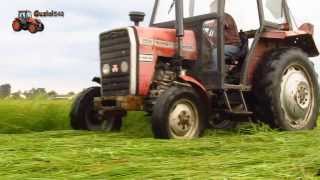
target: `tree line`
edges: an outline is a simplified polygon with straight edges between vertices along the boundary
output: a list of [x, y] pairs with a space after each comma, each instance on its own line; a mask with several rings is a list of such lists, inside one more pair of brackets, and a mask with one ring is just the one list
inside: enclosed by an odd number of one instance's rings
[[33, 88], [29, 90], [25, 91], [22, 91], [12, 92], [12, 89], [10, 84], [2, 84], [4, 85], [0, 85], [0, 99], [8, 99], [6, 98], [13, 99], [47, 99], [61, 97], [72, 97], [77, 94], [73, 92], [70, 92], [65, 95], [60, 95], [55, 91], [48, 91], [44, 88]]

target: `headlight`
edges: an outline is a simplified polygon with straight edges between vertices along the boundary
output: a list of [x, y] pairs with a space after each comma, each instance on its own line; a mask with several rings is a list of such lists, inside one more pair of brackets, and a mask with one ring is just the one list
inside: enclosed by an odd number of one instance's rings
[[102, 72], [105, 76], [106, 75], [110, 74], [111, 70], [111, 68], [109, 64], [104, 64], [102, 68]]
[[128, 72], [129, 68], [129, 66], [127, 62], [123, 61], [121, 64], [121, 72], [126, 73]]

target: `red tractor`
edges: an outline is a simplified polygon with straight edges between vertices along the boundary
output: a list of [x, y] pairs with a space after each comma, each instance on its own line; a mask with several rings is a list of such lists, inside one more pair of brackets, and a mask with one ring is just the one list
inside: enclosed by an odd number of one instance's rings
[[44, 24], [39, 20], [41, 19], [36, 19], [32, 17], [32, 12], [28, 10], [24, 10], [26, 11], [19, 11], [18, 13], [18, 17], [16, 18], [15, 19], [12, 24], [12, 27], [15, 32], [18, 32], [22, 30], [27, 30], [31, 33], [42, 32], [44, 29]]
[[[273, 128], [286, 131], [309, 130], [316, 127], [319, 108], [319, 87], [313, 63], [308, 59], [319, 55], [313, 36], [313, 24], [306, 23], [295, 29], [286, 0], [262, 0], [248, 1], [244, 7], [232, 9], [244, 14], [242, 9], [254, 7], [259, 20], [257, 29], [242, 30], [238, 32], [241, 38], [241, 52], [233, 57], [226, 57], [225, 30], [224, 18], [230, 13], [226, 8], [237, 2], [243, 4], [243, 0], [234, 1], [222, 0], [155, 0], [154, 8], [151, 19], [150, 27], [139, 27], [139, 22], [144, 20], [144, 13], [138, 12], [130, 13], [131, 20], [135, 22], [135, 26], [111, 30], [100, 34], [101, 78], [93, 78], [100, 86], [90, 88], [84, 91], [76, 98], [70, 114], [71, 120], [71, 125], [74, 129], [98, 131], [117, 131], [121, 128], [123, 117], [130, 111], [143, 111], [150, 115], [152, 127], [155, 138], [174, 139], [188, 139], [200, 137], [208, 126], [216, 128], [232, 128], [242, 121], [262, 121], [267, 123]], [[208, 42], [207, 33], [207, 27], [209, 22], [216, 22], [211, 33], [213, 42]], [[217, 62], [217, 69], [211, 69], [213, 62]], [[213, 55], [214, 50], [217, 55]]]

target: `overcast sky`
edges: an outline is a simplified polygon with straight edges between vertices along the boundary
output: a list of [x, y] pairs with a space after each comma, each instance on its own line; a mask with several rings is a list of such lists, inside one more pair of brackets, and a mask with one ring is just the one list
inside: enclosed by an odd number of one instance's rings
[[[92, 85], [91, 81], [92, 77], [99, 75], [99, 62], [98, 39], [99, 33], [114, 28], [127, 26], [133, 24], [129, 21], [128, 12], [132, 10], [144, 11], [149, 17], [151, 14], [153, 0], [141, 0], [137, 1], [129, 0], [116, 1], [112, 0], [89, 0], [85, 1], [69, 0], [5, 0], [1, 3], [0, 20], [0, 84], [10, 83], [14, 90], [24, 90], [36, 87], [42, 87], [62, 93], [70, 91], [79, 91], [87, 87]], [[17, 11], [22, 9], [37, 10], [56, 10], [65, 12], [65, 18], [41, 18], [45, 25], [45, 31], [33, 35], [26, 31], [17, 33], [12, 30], [11, 25], [12, 21], [17, 15]], [[319, 4], [317, 0], [290, 0], [290, 6], [295, 15], [298, 24], [307, 21], [313, 22], [316, 26], [316, 39], [320, 39], [320, 17]], [[233, 0], [235, 1], [248, 2], [243, 0]], [[245, 4], [241, 9], [245, 11]], [[317, 41], [319, 47], [320, 41]], [[320, 66], [316, 68], [320, 70]]]

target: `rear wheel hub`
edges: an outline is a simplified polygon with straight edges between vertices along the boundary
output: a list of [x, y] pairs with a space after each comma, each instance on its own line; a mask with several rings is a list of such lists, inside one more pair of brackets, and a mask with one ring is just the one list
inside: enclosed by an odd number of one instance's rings
[[282, 78], [281, 91], [281, 106], [284, 111], [286, 118], [291, 126], [295, 128], [299, 128], [304, 127], [308, 123], [309, 115], [312, 110], [312, 101], [313, 95], [312, 90], [313, 88], [307, 73], [302, 67], [298, 66], [290, 66], [285, 72]]

